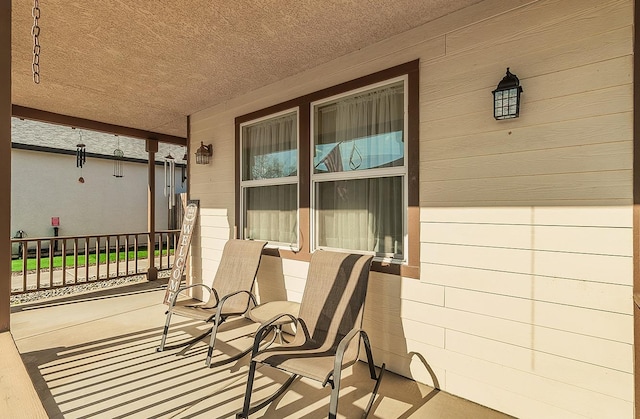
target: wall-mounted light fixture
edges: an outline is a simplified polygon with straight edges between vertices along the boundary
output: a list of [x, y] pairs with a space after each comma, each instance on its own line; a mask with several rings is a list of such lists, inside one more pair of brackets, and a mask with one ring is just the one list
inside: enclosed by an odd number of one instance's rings
[[196, 158], [196, 164], [209, 164], [210, 160], [210, 156], [211, 158], [213, 153], [212, 146], [212, 144], [206, 145], [205, 145], [201, 141], [201, 145], [197, 150], [195, 154]]
[[519, 117], [520, 97], [523, 90], [520, 86], [518, 77], [510, 72], [508, 67], [505, 77], [500, 82], [492, 93], [494, 98], [494, 118], [498, 120], [515, 118]]
[[183, 187], [187, 178], [186, 169], [188, 159], [188, 155], [186, 151], [183, 156], [182, 160], [184, 160], [184, 164], [181, 167], [181, 182]]

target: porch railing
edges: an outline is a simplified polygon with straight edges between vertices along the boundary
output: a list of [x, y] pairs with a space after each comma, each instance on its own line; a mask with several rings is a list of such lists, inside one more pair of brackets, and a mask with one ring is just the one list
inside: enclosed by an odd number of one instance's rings
[[152, 246], [148, 246], [148, 232], [98, 235], [68, 236], [33, 238], [12, 238], [12, 262], [13, 266], [11, 294], [19, 294], [136, 275], [146, 273], [149, 265], [149, 256], [153, 254], [155, 267], [159, 270], [171, 269], [174, 257], [173, 253], [178, 241], [180, 230], [164, 230], [155, 232]]

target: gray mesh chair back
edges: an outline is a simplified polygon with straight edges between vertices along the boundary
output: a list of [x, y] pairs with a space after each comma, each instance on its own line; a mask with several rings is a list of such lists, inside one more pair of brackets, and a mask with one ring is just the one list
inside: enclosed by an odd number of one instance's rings
[[[216, 274], [211, 288], [203, 284], [196, 284], [180, 288], [172, 300], [166, 314], [166, 321], [158, 351], [191, 345], [196, 342], [211, 334], [206, 363], [209, 367], [214, 348], [218, 326], [232, 316], [239, 316], [245, 314], [251, 306], [256, 304], [253, 288], [263, 249], [267, 242], [234, 239], [227, 242], [224, 247]], [[211, 328], [201, 335], [182, 343], [166, 347], [166, 341], [170, 325], [171, 318], [173, 314], [213, 324]], [[205, 303], [192, 299], [178, 300], [178, 296], [182, 291], [200, 286], [210, 292], [210, 298]]]

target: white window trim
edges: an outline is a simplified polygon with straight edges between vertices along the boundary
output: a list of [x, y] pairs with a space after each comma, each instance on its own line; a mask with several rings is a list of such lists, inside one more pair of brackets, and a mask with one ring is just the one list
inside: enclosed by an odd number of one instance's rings
[[[409, 243], [408, 232], [408, 157], [408, 90], [409, 78], [407, 74], [321, 99], [310, 103], [310, 138], [310, 190], [310, 233], [311, 237], [310, 244], [310, 252], [320, 249], [374, 255], [374, 260], [386, 263], [403, 264], [408, 264]], [[315, 108], [322, 104], [335, 101], [341, 98], [358, 94], [396, 83], [403, 81], [404, 99], [403, 109], [404, 113], [404, 165], [400, 167], [383, 168], [360, 171], [351, 171], [332, 173], [314, 173], [315, 135]], [[316, 233], [316, 183], [340, 180], [363, 179], [382, 177], [394, 177], [403, 176], [403, 207], [404, 211], [403, 224], [403, 255], [402, 259], [388, 257], [376, 256], [375, 252], [359, 251], [351, 249], [336, 248], [318, 245], [318, 239]]]
[[[300, 250], [300, 195], [299, 184], [300, 162], [300, 111], [299, 107], [294, 107], [283, 111], [267, 115], [263, 117], [242, 123], [239, 128], [240, 154], [239, 174], [240, 184], [240, 220], [237, 221], [240, 226], [239, 238], [243, 239], [247, 239], [245, 229], [245, 211], [246, 189], [256, 187], [267, 186], [288, 185], [293, 184], [298, 185], [297, 191], [296, 230], [296, 243], [288, 243], [269, 241], [265, 247], [271, 248], [286, 249], [296, 252]], [[296, 176], [291, 176], [279, 178], [252, 180], [243, 180], [244, 156], [243, 149], [243, 127], [253, 125], [264, 121], [277, 118], [294, 112], [296, 116], [296, 149], [297, 153], [296, 166]]]

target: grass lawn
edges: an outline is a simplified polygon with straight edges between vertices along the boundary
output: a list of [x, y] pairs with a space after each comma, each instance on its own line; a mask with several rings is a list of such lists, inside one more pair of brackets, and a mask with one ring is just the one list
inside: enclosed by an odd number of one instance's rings
[[[12, 272], [21, 272], [23, 269], [23, 259], [17, 259], [12, 261]], [[135, 256], [135, 251], [129, 251], [125, 256], [125, 252], [119, 252], [119, 260], [124, 261], [127, 255], [129, 260], [134, 260]], [[40, 258], [40, 269], [49, 269], [49, 257], [45, 256]], [[36, 270], [36, 258], [27, 258], [27, 270]], [[62, 267], [62, 256], [53, 256], [53, 267], [56, 268]], [[66, 256], [66, 267], [73, 267], [74, 263], [74, 258], [72, 254], [71, 256]], [[148, 255], [147, 250], [138, 250], [138, 259], [146, 259]], [[78, 255], [78, 266], [85, 266], [86, 259], [85, 255]], [[89, 265], [96, 265], [96, 256], [94, 252], [89, 255]], [[99, 258], [100, 264], [106, 263], [106, 253], [100, 253]], [[109, 262], [116, 262], [116, 255], [114, 250], [109, 255]], [[155, 250], [155, 256], [159, 256], [159, 251]], [[165, 256], [167, 251], [163, 249], [163, 256]]]

